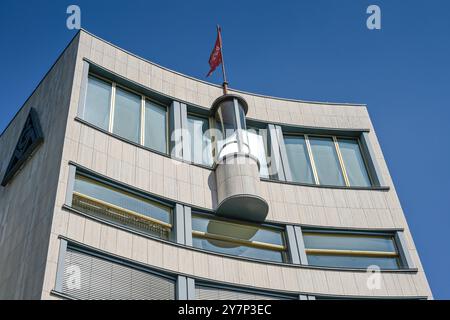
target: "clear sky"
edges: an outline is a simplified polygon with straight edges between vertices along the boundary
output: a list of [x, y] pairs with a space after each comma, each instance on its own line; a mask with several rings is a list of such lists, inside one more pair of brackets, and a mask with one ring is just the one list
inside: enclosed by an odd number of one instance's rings
[[[79, 4], [83, 28], [129, 51], [168, 68], [202, 79], [208, 71], [208, 58], [215, 40], [215, 25], [221, 24], [223, 31], [224, 53], [230, 85], [234, 88], [269, 95], [307, 100], [366, 103], [374, 125], [435, 298], [450, 298], [450, 147], [448, 130], [450, 117], [450, 1], [352, 0], [276, 1], [101, 1], [35, 1], [1, 0], [0, 5], [0, 37], [2, 45], [0, 52], [0, 132], [3, 130], [76, 32], [66, 28], [66, 7], [71, 4]], [[373, 3], [381, 6], [382, 30], [368, 30], [366, 26], [366, 8]], [[210, 77], [213, 82], [220, 83], [220, 72]]]

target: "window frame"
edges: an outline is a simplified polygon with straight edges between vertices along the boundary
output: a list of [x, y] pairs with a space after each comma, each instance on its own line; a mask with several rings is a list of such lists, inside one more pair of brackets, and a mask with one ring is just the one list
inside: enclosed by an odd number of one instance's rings
[[[168, 230], [168, 238], [166, 239], [150, 234], [159, 239], [171, 241], [174, 236], [175, 227], [174, 223], [175, 219], [174, 215], [175, 213], [174, 206], [150, 196], [145, 195], [140, 192], [135, 191], [120, 184], [109, 181], [109, 180], [100, 178], [77, 168], [75, 172], [74, 181], [80, 176], [85, 179], [87, 179], [98, 185], [109, 189], [115, 192], [121, 193], [127, 196], [144, 200], [149, 202], [158, 207], [168, 211], [169, 218], [169, 222], [162, 221], [156, 218], [142, 214], [126, 208], [116, 205], [107, 202], [88, 195], [85, 195], [74, 190], [72, 190], [72, 197], [77, 196], [100, 204], [122, 212], [132, 217], [135, 217], [147, 220], [151, 223], [156, 224]], [[122, 225], [116, 221], [109, 219], [105, 216], [100, 218], [114, 224]], [[79, 211], [81, 211], [73, 207], [73, 199], [70, 207]], [[135, 228], [124, 225], [127, 229], [129, 228], [134, 230]], [[92, 215], [88, 213], [84, 212], [86, 215]], [[146, 233], [143, 231], [137, 231], [141, 233]]]
[[[134, 143], [142, 144], [142, 124], [143, 120], [142, 105], [143, 95], [133, 90], [119, 84], [113, 82], [113, 99], [110, 100], [114, 103], [112, 107], [111, 113], [110, 133], [121, 137], [126, 140], [131, 142]], [[140, 103], [139, 108], [139, 119], [138, 123], [139, 123], [138, 137], [137, 142], [126, 138], [116, 133], [114, 133], [114, 124], [115, 116], [116, 100], [117, 88], [118, 88], [123, 91], [134, 95], [139, 96]]]
[[[94, 77], [111, 85], [111, 91], [109, 111], [109, 121], [107, 130], [101, 129], [106, 131], [110, 134], [133, 144], [135, 144], [158, 153], [166, 155], [170, 155], [169, 148], [170, 150], [170, 132], [169, 109], [167, 105], [156, 100], [126, 86], [90, 71], [88, 73], [88, 77]], [[136, 95], [140, 96], [139, 123], [140, 128], [139, 131], [139, 137], [138, 142], [132, 141], [118, 134], [113, 132], [114, 127], [114, 123], [116, 95], [116, 90], [117, 88]], [[145, 106], [146, 100], [150, 102], [164, 108], [166, 116], [166, 127], [165, 134], [166, 140], [164, 152], [145, 146]], [[82, 120], [96, 127], [97, 126], [84, 119], [84, 112], [83, 110]], [[86, 101], [84, 101], [84, 111], [86, 108]]]
[[[345, 164], [339, 145], [339, 139], [352, 140], [356, 140], [358, 144], [359, 150], [364, 163], [364, 167], [366, 171], [367, 175], [369, 179], [370, 185], [364, 187], [370, 188], [374, 187], [374, 180], [372, 174], [369, 169], [368, 165], [367, 156], [363, 150], [361, 144], [360, 138], [356, 137], [337, 135], [299, 133], [289, 132], [283, 132], [283, 141], [285, 136], [303, 136], [306, 144], [308, 157], [309, 162], [312, 170], [314, 183], [312, 184], [318, 186], [341, 187], [352, 188], [357, 187], [359, 188], [361, 186], [352, 186], [348, 177], [347, 170]], [[321, 184], [319, 178], [316, 164], [312, 150], [310, 140], [310, 139], [315, 137], [322, 138], [327, 138], [332, 139], [334, 148], [338, 159], [338, 167], [344, 181], [344, 185], [333, 185]], [[288, 165], [291, 166], [291, 164], [287, 158]], [[296, 183], [305, 184], [301, 182], [293, 181]]]
[[161, 103], [142, 94], [141, 95], [142, 99], [141, 100], [141, 138], [140, 145], [151, 150], [153, 150], [157, 152], [161, 152], [145, 145], [145, 123], [146, 103], [147, 101], [165, 109], [166, 121], [165, 139], [166, 141], [165, 145], [166, 149], [163, 153], [165, 154], [169, 154], [170, 144], [170, 130], [169, 111], [169, 107]]
[[286, 264], [292, 264], [291, 258], [289, 250], [289, 245], [286, 232], [286, 225], [279, 225], [266, 223], [258, 224], [245, 221], [239, 221], [228, 219], [207, 213], [195, 210], [192, 211], [192, 216], [199, 216], [204, 219], [212, 220], [240, 226], [245, 225], [260, 228], [258, 229], [275, 230], [280, 231], [282, 237], [283, 245], [270, 244], [258, 241], [254, 241], [234, 238], [225, 236], [211, 234], [206, 232], [194, 230], [192, 226], [191, 230], [192, 238], [208, 239], [222, 241], [253, 248], [274, 251], [281, 252], [283, 261], [275, 261], [269, 260], [236, 255], [198, 248], [193, 245], [191, 246], [194, 248], [223, 255], [253, 260]]
[[[389, 232], [383, 231], [367, 231], [349, 230], [331, 229], [311, 228], [302, 228], [302, 239], [305, 243], [304, 236], [307, 235], [334, 236], [350, 237], [375, 238], [388, 238], [392, 241], [395, 251], [356, 250], [348, 249], [308, 249], [305, 244], [303, 249], [307, 257], [309, 254], [316, 255], [340, 256], [349, 257], [383, 258], [396, 258], [397, 268], [395, 269], [385, 269], [381, 268], [381, 270], [401, 270], [410, 268], [405, 260], [402, 252], [405, 250], [398, 241], [397, 236], [398, 231]], [[362, 267], [324, 266], [311, 264], [307, 263], [310, 266], [321, 268], [353, 269], [367, 269]]]
[[[194, 162], [192, 154], [190, 155], [191, 159], [190, 158], [190, 163], [197, 165], [203, 166], [208, 168], [212, 168], [214, 165], [216, 161], [214, 154], [215, 145], [215, 141], [217, 140], [215, 137], [213, 128], [211, 126], [211, 117], [209, 116], [190, 111], [187, 111], [186, 116], [186, 121], [188, 121], [190, 116], [194, 118], [199, 118], [205, 120], [208, 126], [207, 130], [209, 130], [210, 136], [210, 150], [211, 162], [210, 164]], [[191, 141], [189, 141], [189, 147], [191, 148], [190, 153], [192, 150]], [[202, 149], [203, 147], [203, 139], [202, 141]], [[191, 139], [193, 138], [192, 136]]]
[[[115, 111], [112, 108], [114, 104], [113, 100], [115, 96], [115, 89], [114, 82], [111, 80], [107, 78], [98, 75], [94, 73], [88, 72], [86, 80], [86, 90], [84, 99], [83, 103], [83, 107], [81, 116], [83, 120], [91, 124], [96, 127], [100, 128], [101, 130], [105, 130], [111, 133], [113, 132], [111, 130], [110, 132], [111, 126], [111, 122], [113, 115], [111, 113]], [[107, 127], [106, 129], [102, 128], [96, 124], [94, 124], [87, 120], [84, 120], [86, 115], [86, 111], [89, 82], [89, 78], [93, 78], [99, 81], [101, 81], [111, 85], [110, 95], [108, 111], [109, 112], [108, 117], [109, 117]]]

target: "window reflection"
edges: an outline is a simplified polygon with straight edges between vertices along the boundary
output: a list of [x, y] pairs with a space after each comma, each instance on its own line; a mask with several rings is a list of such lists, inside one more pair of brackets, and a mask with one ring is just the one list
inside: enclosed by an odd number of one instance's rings
[[233, 222], [210, 219], [204, 216], [198, 215], [193, 215], [192, 219], [193, 239], [193, 246], [199, 248], [211, 251], [257, 259], [281, 262], [286, 261], [287, 256], [283, 231], [276, 228], [250, 224], [245, 224], [241, 222]]

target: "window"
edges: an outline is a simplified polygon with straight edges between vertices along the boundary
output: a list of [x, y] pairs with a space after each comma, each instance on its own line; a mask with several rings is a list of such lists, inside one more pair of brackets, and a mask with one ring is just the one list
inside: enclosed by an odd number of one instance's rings
[[166, 107], [161, 106], [147, 100], [146, 99], [145, 105], [145, 109], [144, 144], [145, 146], [160, 152], [167, 153], [167, 111]]
[[269, 178], [269, 169], [267, 159], [268, 159], [267, 152], [267, 132], [265, 129], [261, 129], [253, 127], [249, 127], [247, 131], [248, 144], [250, 149], [250, 153], [258, 159], [260, 163], [260, 176], [265, 178]]
[[133, 228], [164, 239], [169, 239], [171, 229], [172, 213], [170, 208], [159, 203], [121, 190], [83, 175], [77, 174], [75, 178], [75, 182], [72, 205], [77, 210]]
[[293, 181], [304, 183], [314, 184], [314, 179], [310, 161], [309, 158], [305, 138], [302, 136], [285, 136], [284, 139], [288, 160], [290, 164], [290, 167]]
[[[62, 277], [61, 292], [75, 299], [88, 300], [175, 300], [175, 280], [167, 276], [158, 274], [149, 270], [139, 268], [127, 265], [110, 258], [86, 253], [82, 250], [76, 250], [69, 247], [65, 254], [64, 265]], [[78, 270], [82, 276], [80, 278], [80, 286], [73, 285], [73, 279], [74, 270]]]
[[332, 186], [341, 186], [370, 187], [372, 184], [367, 170], [365, 161], [359, 145], [359, 140], [355, 138], [344, 138], [332, 136], [290, 135], [284, 135], [284, 140], [288, 161], [292, 176], [294, 182]]
[[309, 265], [349, 268], [366, 268], [372, 265], [376, 265], [381, 269], [400, 269], [402, 265], [395, 242], [394, 235], [386, 234], [362, 233], [332, 232], [308, 230], [303, 232], [305, 248]]
[[191, 161], [195, 163], [211, 166], [213, 163], [211, 143], [211, 139], [209, 131], [209, 119], [192, 115], [187, 115], [187, 125], [190, 137], [190, 151]]
[[350, 186], [370, 186], [371, 182], [368, 175], [364, 159], [362, 155], [358, 140], [354, 139], [344, 139], [338, 138], [339, 148], [342, 156], [349, 182]]
[[345, 185], [344, 179], [341, 170], [338, 157], [333, 139], [334, 138], [322, 137], [310, 137], [309, 140], [310, 142], [313, 160], [316, 168], [319, 182], [324, 185], [328, 185], [341, 186]]
[[106, 82], [92, 76], [88, 76], [88, 80], [86, 98], [83, 119], [104, 130], [108, 130], [109, 126], [110, 113], [111, 99], [111, 83]]
[[113, 133], [133, 142], [138, 143], [140, 142], [140, 130], [141, 98], [140, 96], [117, 87], [116, 90], [114, 108], [114, 114]]
[[211, 219], [201, 215], [193, 215], [192, 219], [193, 239], [193, 246], [199, 248], [211, 251], [238, 256], [264, 260], [280, 262], [287, 262], [287, 255], [283, 230], [273, 227], [269, 227], [251, 224]]
[[122, 87], [113, 82], [108, 82], [97, 78], [97, 76], [89, 75], [88, 80], [85, 106], [82, 117], [86, 121], [102, 129], [115, 134], [127, 140], [154, 150], [167, 154], [168, 150], [168, 121], [167, 108], [149, 100], [144, 96]]
[[282, 295], [277, 294], [279, 293], [263, 292], [250, 290], [246, 290], [238, 288], [218, 287], [210, 285], [201, 285], [195, 285], [195, 294], [196, 300], [293, 300], [297, 298], [292, 296]]

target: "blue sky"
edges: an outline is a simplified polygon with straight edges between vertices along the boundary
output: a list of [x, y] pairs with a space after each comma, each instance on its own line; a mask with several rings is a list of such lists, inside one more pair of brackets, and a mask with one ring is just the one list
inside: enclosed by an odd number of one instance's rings
[[[82, 14], [82, 26], [91, 32], [140, 56], [174, 70], [202, 79], [208, 71], [208, 60], [215, 38], [215, 24], [222, 24], [226, 67], [231, 87], [268, 95], [309, 100], [367, 103], [369, 111], [434, 294], [436, 298], [450, 298], [450, 169], [448, 131], [450, 116], [450, 2], [445, 0], [415, 1], [320, 0], [283, 2], [276, 1], [168, 1], [21, 1], [2, 0], [0, 6], [0, 36], [2, 43], [0, 54], [0, 133], [4, 129], [76, 32], [66, 28], [66, 7], [71, 4], [79, 4]], [[366, 8], [371, 4], [379, 4], [382, 14], [382, 29], [373, 31], [366, 29]], [[210, 79], [220, 83], [220, 73], [216, 72]]]

